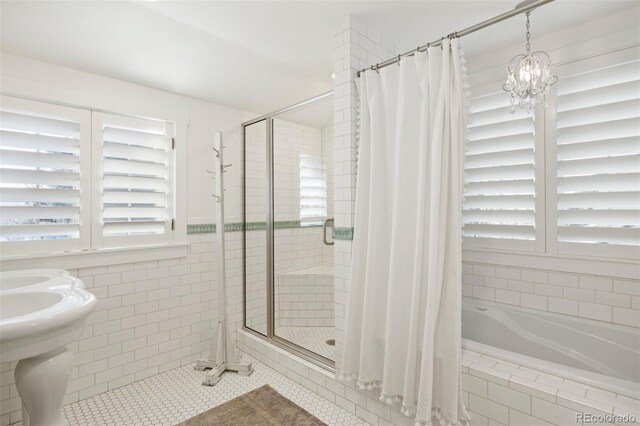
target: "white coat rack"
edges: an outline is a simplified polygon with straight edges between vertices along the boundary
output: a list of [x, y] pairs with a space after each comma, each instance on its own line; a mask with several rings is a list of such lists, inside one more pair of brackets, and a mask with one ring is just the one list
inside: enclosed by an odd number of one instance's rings
[[209, 359], [198, 360], [195, 369], [201, 371], [208, 370], [205, 374], [202, 384], [209, 386], [216, 385], [225, 371], [232, 371], [245, 376], [250, 375], [253, 371], [252, 364], [241, 360], [240, 353], [234, 347], [232, 338], [228, 328], [228, 321], [226, 309], [226, 269], [224, 215], [224, 172], [231, 164], [225, 165], [223, 159], [223, 144], [221, 132], [215, 132], [215, 166], [213, 172], [216, 184], [216, 192], [213, 196], [216, 200], [217, 255], [218, 287], [218, 307], [219, 317], [217, 333], [217, 339], [212, 339]]

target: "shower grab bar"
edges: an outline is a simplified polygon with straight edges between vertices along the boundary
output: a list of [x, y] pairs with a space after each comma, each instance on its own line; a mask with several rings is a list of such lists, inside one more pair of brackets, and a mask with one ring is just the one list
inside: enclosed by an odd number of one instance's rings
[[[328, 246], [334, 245], [334, 241], [329, 242], [327, 238], [327, 229], [329, 226], [333, 227], [334, 222], [334, 218], [328, 218], [324, 221], [323, 226], [323, 243]], [[328, 225], [330, 221], [331, 225]]]

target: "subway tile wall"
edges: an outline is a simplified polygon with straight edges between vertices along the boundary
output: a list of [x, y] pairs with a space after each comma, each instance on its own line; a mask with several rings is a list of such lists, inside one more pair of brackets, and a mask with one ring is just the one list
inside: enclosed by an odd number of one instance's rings
[[[276, 229], [274, 233], [275, 237], [274, 245], [275, 281], [275, 294], [282, 293], [280, 276], [296, 271], [315, 266], [321, 266], [323, 257], [322, 227], [303, 227], [297, 228]], [[266, 231], [248, 231], [247, 239], [247, 325], [254, 330], [266, 334], [266, 312], [267, 308], [266, 285]], [[242, 233], [236, 232], [237, 238], [242, 239]], [[242, 261], [241, 252], [238, 260]]]
[[[214, 234], [189, 235], [190, 250], [187, 257], [182, 258], [72, 270], [72, 274], [78, 276], [98, 299], [97, 308], [88, 318], [84, 333], [80, 339], [68, 346], [75, 355], [75, 364], [64, 402], [71, 403], [192, 362], [208, 353], [210, 342], [217, 319], [217, 292], [213, 284], [216, 264], [213, 248]], [[14, 382], [15, 363], [0, 363], [0, 424], [4, 425], [21, 420], [21, 404]]]
[[[281, 119], [274, 119], [274, 221], [295, 221], [300, 219], [300, 159], [302, 155], [320, 158], [324, 164], [327, 180], [332, 171], [331, 158], [323, 158], [332, 151], [331, 132], [325, 128], [318, 128]], [[274, 233], [274, 269], [276, 277], [294, 271], [324, 264], [331, 265], [333, 262], [331, 249], [322, 243], [322, 227], [301, 227], [295, 228], [276, 229]], [[257, 230], [247, 232], [247, 325], [258, 332], [266, 333], [267, 317], [266, 276], [266, 230]], [[267, 205], [266, 138], [265, 127], [261, 125], [248, 127], [246, 144], [247, 154], [247, 222], [266, 222]], [[276, 295], [279, 291], [279, 281], [276, 280]]]
[[[357, 94], [354, 79], [358, 70], [382, 61], [394, 55], [397, 49], [394, 44], [353, 16], [347, 16], [337, 25], [334, 40], [334, 69], [335, 75], [334, 88], [335, 92], [334, 99], [334, 192], [335, 226], [343, 228], [353, 227], [353, 218], [355, 195], [356, 162]], [[336, 361], [336, 368], [340, 367], [344, 337], [345, 321], [344, 315], [347, 298], [351, 258], [352, 241], [347, 240], [336, 240], [334, 247], [335, 271]]]
[[463, 267], [463, 296], [528, 308], [634, 327], [640, 327], [640, 281], [603, 276], [570, 273], [496, 265], [464, 262]]
[[303, 270], [276, 276], [275, 293], [275, 327], [333, 327], [335, 322], [334, 317], [334, 294], [333, 271], [332, 267], [317, 266]]
[[[334, 131], [334, 127], [332, 122], [331, 125], [327, 126], [322, 129], [322, 160], [325, 171], [327, 191], [327, 217], [334, 217]], [[329, 266], [333, 266], [334, 262], [334, 250], [332, 246], [323, 245], [322, 261], [323, 265]], [[329, 235], [326, 238], [331, 239]]]

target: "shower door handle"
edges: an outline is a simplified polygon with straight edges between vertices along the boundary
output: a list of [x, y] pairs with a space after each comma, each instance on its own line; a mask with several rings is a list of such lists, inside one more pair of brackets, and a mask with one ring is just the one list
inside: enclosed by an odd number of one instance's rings
[[329, 226], [333, 227], [334, 219], [332, 218], [328, 218], [324, 221], [323, 226], [323, 241], [325, 245], [329, 246], [334, 245], [334, 241], [328, 241], [327, 236], [327, 229]]

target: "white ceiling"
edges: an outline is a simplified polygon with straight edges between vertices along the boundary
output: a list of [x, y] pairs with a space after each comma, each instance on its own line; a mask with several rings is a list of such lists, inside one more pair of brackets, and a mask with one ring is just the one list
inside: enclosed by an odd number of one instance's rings
[[[511, 9], [518, 2], [507, 0], [352, 1], [129, 1], [53, 1], [0, 1], [0, 48], [6, 52], [189, 96], [258, 113], [265, 113], [313, 96], [331, 89], [332, 54], [334, 26], [345, 14], [355, 15], [396, 42], [400, 52], [408, 50], [456, 30], [462, 29]], [[532, 14], [533, 35], [551, 32], [638, 5], [635, 0], [557, 0]], [[466, 37], [465, 48], [468, 54], [475, 54], [518, 42], [523, 36], [523, 19], [514, 19]]]
[[321, 130], [330, 125], [333, 121], [334, 112], [333, 107], [333, 97], [327, 97], [313, 103], [287, 113], [277, 116], [277, 118], [312, 127]]

